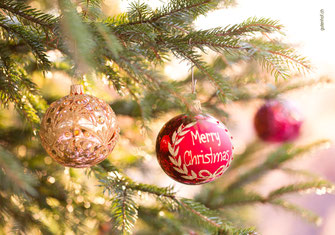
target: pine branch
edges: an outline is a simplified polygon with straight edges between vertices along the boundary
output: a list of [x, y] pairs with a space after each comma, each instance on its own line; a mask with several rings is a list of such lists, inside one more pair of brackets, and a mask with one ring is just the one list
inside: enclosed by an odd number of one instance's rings
[[[178, 15], [180, 19], [180, 15], [183, 15], [183, 18], [192, 17], [194, 19], [196, 16], [204, 14], [215, 7], [219, 1], [207, 0], [171, 0], [167, 6], [163, 6], [162, 8], [155, 11], [152, 16], [147, 18], [148, 19], [143, 19], [139, 13], [138, 20], [130, 21], [125, 25], [130, 25], [150, 23], [151, 24], [156, 22], [165, 18], [169, 18], [170, 21], [172, 17]], [[133, 4], [133, 9], [135, 8], [135, 12], [139, 12], [136, 8], [140, 8], [135, 4]], [[142, 9], [146, 9], [146, 12], [150, 10], [140, 5]]]
[[[124, 70], [127, 74], [130, 77], [137, 83], [141, 86], [145, 86], [144, 89], [151, 89], [154, 91], [160, 90], [162, 92], [167, 92], [167, 94], [175, 96], [179, 100], [189, 109], [187, 110], [192, 110], [192, 106], [190, 102], [182, 95], [178, 91], [178, 87], [172, 87], [169, 83], [163, 82], [156, 78], [161, 78], [161, 76], [154, 71], [150, 70], [145, 62], [144, 64], [142, 59], [141, 61], [137, 56], [131, 60], [127, 57], [123, 56], [119, 56], [119, 59], [113, 58], [112, 59], [119, 67], [119, 68]], [[138, 63], [134, 63], [133, 61], [138, 61]], [[140, 80], [136, 79], [140, 77]], [[131, 54], [130, 56], [135, 56]]]
[[37, 183], [36, 179], [33, 175], [29, 173], [25, 173], [24, 169], [16, 158], [16, 157], [2, 147], [0, 145], [0, 179], [1, 183], [0, 186], [0, 190], [9, 194], [13, 193], [18, 195], [27, 194], [33, 196], [37, 196], [37, 191], [33, 188]]
[[233, 189], [238, 188], [247, 184], [253, 182], [261, 177], [270, 170], [275, 169], [279, 167], [286, 162], [304, 154], [310, 152], [316, 148], [320, 148], [329, 142], [327, 141], [323, 140], [304, 146], [295, 148], [291, 145], [285, 144], [276, 150], [276, 151], [269, 155], [267, 159], [261, 164], [251, 169], [242, 175], [236, 178], [236, 180], [226, 187], [225, 191], [230, 191]]
[[27, 5], [21, 2], [19, 2], [11, 0], [3, 0], [0, 4], [0, 8], [4, 10], [7, 13], [24, 19], [32, 23], [37, 24], [50, 30], [53, 30], [54, 26], [54, 25], [57, 21], [57, 20], [54, 16], [47, 14], [35, 9], [31, 8]]
[[[177, 201], [179, 202], [181, 210], [182, 208], [185, 214], [186, 212], [187, 218], [187, 223], [192, 222], [193, 224], [196, 220], [200, 226], [204, 226], [213, 234], [239, 234], [243, 234], [247, 235], [255, 232], [253, 228], [245, 229], [237, 229], [231, 226], [231, 224], [221, 219], [218, 213], [205, 207], [205, 206], [198, 202], [188, 199], [182, 199]], [[189, 215], [190, 216], [195, 219], [193, 221], [189, 219]]]
[[183, 229], [183, 223], [177, 218], [176, 218], [174, 214], [161, 208], [151, 207], [149, 208], [141, 206], [140, 208], [139, 206], [139, 218], [143, 221], [144, 221], [146, 225], [153, 229], [149, 231], [144, 230], [144, 234], [151, 234], [153, 235], [158, 233], [161, 234], [168, 234], [181, 235], [185, 234], [185, 230], [187, 229]]
[[[17, 111], [22, 114], [34, 125], [38, 125], [40, 121], [38, 114], [40, 114], [44, 111], [45, 107], [42, 99], [38, 96], [37, 91], [36, 85], [31, 80], [26, 77], [24, 70], [19, 67], [9, 56], [9, 52], [6, 51], [6, 47], [1, 47], [0, 43], [0, 65], [2, 65], [2, 69], [0, 71], [0, 100], [3, 105], [7, 106], [9, 102], [13, 102]], [[41, 101], [41, 103], [37, 105], [35, 100]]]
[[[133, 117], [141, 117], [141, 118], [144, 123], [144, 120], [148, 119], [148, 117], [145, 113], [142, 107], [141, 103], [140, 98], [137, 94], [137, 88], [131, 81], [132, 79], [128, 77], [124, 76], [120, 76], [115, 70], [115, 69], [110, 66], [106, 65], [107, 66], [104, 66], [100, 69], [103, 73], [107, 75], [107, 79], [112, 83], [114, 87], [121, 96], [125, 95], [126, 94], [122, 91], [125, 90], [129, 93], [132, 99], [136, 102], [137, 106], [133, 107], [131, 103], [132, 108], [126, 110], [129, 112], [125, 113], [123, 109], [122, 111], [118, 109], [119, 106], [121, 101], [117, 101], [112, 105], [114, 110], [117, 114], [129, 115]], [[138, 79], [135, 76], [134, 79]], [[117, 107], [114, 106], [117, 105]], [[132, 90], [134, 89], [135, 91]]]
[[311, 179], [313, 180], [320, 179], [320, 176], [307, 170], [295, 169], [293, 169], [285, 167], [281, 167], [280, 170], [285, 173], [293, 176], [297, 176]]
[[81, 4], [79, 4], [82, 8], [82, 13], [83, 17], [88, 18], [91, 20], [95, 20], [99, 18], [99, 17], [103, 15], [101, 9], [101, 0], [80, 0], [79, 3]]
[[318, 226], [321, 225], [322, 219], [318, 216], [314, 214], [314, 213], [310, 211], [293, 204], [284, 200], [278, 199], [276, 199], [270, 202], [272, 203], [270, 204], [275, 205], [281, 207], [286, 210], [290, 211], [296, 214], [310, 222]]
[[175, 196], [172, 188], [170, 187], [162, 188], [152, 185], [136, 183], [121, 173], [119, 173], [117, 169], [111, 166], [107, 166], [106, 170], [108, 170], [108, 175], [106, 176], [105, 170], [93, 171], [101, 184], [104, 188], [104, 192], [107, 189], [110, 195], [115, 195], [113, 202], [112, 213], [114, 217], [115, 225], [117, 227], [121, 230], [123, 234], [131, 233], [131, 231], [137, 219], [137, 203], [135, 203], [134, 198], [135, 192], [144, 192], [156, 196], [157, 199], [165, 203], [171, 204]]
[[121, 230], [122, 234], [130, 234], [134, 226], [138, 216], [137, 213], [137, 206], [133, 199], [133, 197], [132, 193], [125, 188], [123, 189], [114, 190], [114, 194], [117, 194], [113, 197], [112, 202], [112, 207], [111, 209], [113, 217], [113, 222], [117, 228], [118, 227]]
[[31, 134], [32, 134], [30, 129], [22, 129], [22, 127], [13, 127], [9, 128], [1, 128], [0, 131], [0, 143], [7, 149], [12, 149], [21, 144], [27, 139], [31, 138]]
[[293, 184], [282, 187], [271, 192], [267, 197], [271, 200], [275, 198], [279, 197], [285, 194], [301, 192], [309, 192], [314, 191], [317, 193], [331, 193], [335, 188], [334, 184], [328, 181], [324, 180], [314, 180], [314, 181], [298, 183]]
[[87, 65], [92, 67], [96, 67], [96, 61], [93, 53], [92, 53], [97, 46], [96, 41], [92, 38], [94, 37], [90, 31], [88, 25], [83, 22], [82, 18], [76, 11], [74, 6], [70, 0], [58, 0], [63, 16], [61, 20], [62, 26], [63, 24], [63, 29], [68, 36], [67, 40], [65, 43], [68, 48], [69, 53], [75, 61], [76, 67], [78, 73], [88, 73], [89, 69]]
[[251, 191], [247, 191], [243, 189], [236, 189], [219, 195], [220, 198], [215, 198], [207, 199], [208, 203], [207, 204], [212, 208], [224, 208], [228, 206], [252, 204], [253, 203], [270, 203], [275, 200], [279, 197], [284, 196], [288, 194], [295, 193], [313, 193], [320, 194], [331, 193], [334, 191], [335, 187], [331, 182], [324, 180], [316, 179], [312, 181], [295, 183], [281, 187], [270, 192], [267, 196], [263, 196], [258, 193]]
[[250, 191], [246, 191], [242, 189], [236, 189], [232, 191], [227, 192], [223, 194], [215, 194], [218, 195], [214, 198], [207, 199], [208, 202], [204, 203], [211, 208], [226, 208], [229, 206], [234, 206], [249, 205], [255, 203], [260, 203], [264, 204], [266, 203], [279, 206], [287, 210], [294, 212], [303, 218], [310, 222], [320, 225], [320, 218], [310, 211], [287, 202], [282, 199], [277, 198], [291, 193], [309, 192], [308, 193], [314, 192], [318, 194], [331, 193], [333, 192], [335, 187], [334, 184], [324, 180], [313, 180], [315, 181], [297, 183], [281, 187], [269, 193], [267, 196], [263, 196], [257, 193]]
[[289, 81], [281, 82], [277, 81], [274, 85], [275, 86], [268, 87], [268, 86], [264, 89], [265, 91], [258, 94], [253, 94], [255, 93], [248, 89], [242, 89], [241, 87], [237, 87], [234, 91], [233, 94], [234, 100], [239, 101], [248, 101], [252, 99], [270, 99], [275, 98], [281, 94], [307, 87], [314, 86], [318, 84], [326, 84], [330, 83], [329, 79], [325, 78], [321, 78], [316, 80], [300, 81], [287, 82]]
[[[110, 52], [114, 58], [119, 58], [119, 53], [124, 49], [121, 44], [119, 39], [113, 34], [105, 24], [96, 24], [91, 28], [95, 27], [96, 33], [94, 33], [98, 35], [102, 38], [99, 40], [104, 45], [106, 45], [106, 47]], [[104, 47], [103, 47], [104, 49], [106, 48]]]
[[242, 188], [238, 189], [236, 189], [226, 193], [218, 192], [215, 193], [216, 196], [211, 198], [207, 198], [205, 203], [204, 204], [210, 208], [215, 208], [217, 209], [222, 208], [226, 208], [229, 206], [233, 206], [250, 205], [254, 203], [264, 203], [268, 202], [267, 198], [254, 191], [247, 191]]
[[247, 41], [245, 47], [248, 51], [250, 57], [260, 62], [263, 67], [273, 74], [276, 79], [280, 77], [284, 78], [288, 78], [289, 76], [290, 69], [295, 69], [299, 72], [303, 72], [308, 71], [310, 67], [309, 63], [306, 58], [299, 55], [291, 48], [278, 42], [268, 42], [258, 38], [254, 38], [248, 41]]
[[[20, 231], [21, 233], [26, 234], [30, 232], [31, 227], [34, 227], [40, 230], [43, 234], [50, 235], [55, 234], [51, 232], [49, 227], [40, 221], [34, 218], [33, 213], [29, 210], [24, 210], [22, 211], [18, 206], [14, 204], [10, 198], [5, 198], [1, 193], [0, 196], [0, 229], [2, 224], [3, 223], [7, 223], [4, 225], [9, 225], [8, 220], [2, 221], [2, 219], [7, 219], [8, 217], [15, 218], [13, 225], [10, 225], [12, 226], [6, 229], [6, 230], [7, 232], [9, 228], [13, 231], [11, 232], [16, 232]], [[2, 231], [5, 230], [4, 228]]]
[[214, 215], [213, 211], [210, 210], [201, 204], [197, 202], [193, 201], [189, 199], [183, 199], [177, 202], [182, 206], [182, 208], [190, 212], [195, 215], [195, 218], [199, 218], [207, 223], [209, 223], [214, 229], [215, 227], [216, 233], [217, 233], [219, 229], [220, 231], [222, 228], [223, 221], [216, 215]]
[[222, 32], [218, 32], [216, 36], [234, 36], [241, 37], [249, 34], [253, 34], [257, 32], [267, 33], [271, 33], [280, 31], [283, 27], [278, 21], [269, 19], [267, 18], [260, 18], [252, 17], [239, 24], [229, 25], [224, 28]]
[[301, 60], [305, 59], [303, 58], [299, 58], [295, 56], [297, 55], [291, 55], [293, 54], [291, 50], [289, 49], [285, 50], [282, 50], [282, 52], [275, 51], [269, 50], [267, 51], [272, 54], [277, 55], [280, 57], [281, 57], [285, 58], [294, 62], [300, 66], [306, 69], [310, 69], [310, 66], [306, 64], [308, 63]]
[[[164, 83], [157, 79], [161, 75], [156, 75], [151, 72], [145, 65], [141, 64], [141, 62], [137, 63], [133, 63], [123, 56], [120, 56], [121, 64], [115, 57], [113, 60], [119, 67], [121, 69], [125, 71], [128, 76], [134, 80], [140, 86], [146, 89], [151, 88], [152, 92], [159, 91], [158, 95], [159, 95], [159, 99], [165, 100], [167, 98], [169, 99], [171, 94], [183, 103], [188, 109], [188, 110], [192, 110], [192, 106], [190, 102], [182, 95], [178, 91], [178, 87], [173, 87], [168, 83]], [[137, 98], [134, 92], [129, 89], [128, 90], [131, 95], [136, 101], [140, 109], [140, 113], [143, 119], [144, 120], [148, 120], [152, 113], [152, 106], [145, 106], [149, 108], [147, 110], [142, 104], [146, 102], [146, 99]], [[130, 88], [129, 83], [126, 87]], [[138, 76], [141, 80], [137, 79]]]
[[108, 190], [109, 194], [114, 195], [112, 209], [113, 219], [116, 227], [118, 227], [122, 232], [122, 234], [126, 234], [131, 233], [138, 216], [137, 207], [138, 207], [134, 200], [134, 192], [138, 191], [145, 192], [156, 195], [158, 197], [173, 197], [172, 193], [170, 193], [170, 188], [159, 188], [155, 186], [143, 184], [138, 184], [127, 178], [116, 171], [111, 171], [108, 178], [104, 179], [99, 176], [100, 180], [99, 181], [103, 184], [100, 186], [104, 186], [105, 190]]
[[[133, 181], [129, 178], [120, 173], [114, 169], [114, 171], [110, 171], [107, 178], [103, 178], [103, 175], [98, 174], [97, 176], [102, 186], [110, 192], [115, 194], [115, 190], [123, 189], [120, 192], [141, 192], [148, 193], [155, 196], [159, 200], [170, 207], [174, 208], [176, 203], [180, 207], [190, 212], [195, 216], [201, 221], [216, 231], [220, 234], [236, 234], [242, 230], [237, 229], [226, 223], [224, 223], [216, 216], [214, 216], [215, 212], [210, 210], [206, 208], [201, 204], [190, 200], [176, 197], [175, 193], [172, 187], [167, 187], [163, 188], [152, 185], [137, 183]], [[118, 207], [119, 210], [117, 214], [120, 218], [120, 207]], [[248, 234], [246, 232], [242, 234]]]
[[236, 169], [237, 171], [239, 168], [239, 167], [243, 166], [249, 163], [253, 159], [252, 157], [260, 150], [264, 148], [264, 146], [258, 141], [253, 141], [253, 142], [249, 144], [243, 153], [234, 157], [234, 160], [229, 168], [229, 171], [227, 172], [230, 172]]
[[114, 169], [114, 170], [109, 172], [107, 178], [103, 178], [103, 176], [101, 175], [96, 175], [98, 178], [101, 184], [101, 186], [105, 187], [108, 190], [113, 190], [113, 186], [114, 188], [117, 184], [118, 186], [116, 187], [124, 187], [135, 191], [139, 191], [148, 193], [154, 195], [158, 197], [165, 197], [170, 199], [174, 199], [175, 197], [175, 192], [174, 192], [172, 187], [158, 187], [154, 185], [145, 184], [139, 183], [134, 182], [134, 181], [118, 171], [118, 170]]
[[37, 36], [37, 35], [34, 31], [27, 27], [25, 27], [10, 21], [4, 17], [0, 16], [0, 27], [1, 27], [7, 31], [11, 37], [15, 36], [16, 37], [23, 40], [31, 49], [32, 51], [35, 55], [39, 64], [42, 65], [43, 70], [44, 69], [49, 69], [50, 67], [50, 62], [47, 57], [46, 53], [46, 49], [42, 42], [41, 38]]

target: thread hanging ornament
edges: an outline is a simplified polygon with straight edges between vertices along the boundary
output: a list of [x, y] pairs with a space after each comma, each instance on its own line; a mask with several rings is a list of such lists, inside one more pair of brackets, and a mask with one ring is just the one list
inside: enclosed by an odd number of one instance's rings
[[282, 100], [277, 100], [268, 100], [257, 112], [254, 119], [254, 124], [257, 135], [263, 140], [269, 142], [275, 142], [279, 143], [282, 142], [295, 140], [299, 136], [302, 123], [302, 117], [300, 113], [296, 107], [290, 102]]
[[70, 94], [52, 103], [46, 112], [42, 120], [40, 132], [39, 133], [42, 145], [49, 155], [56, 161], [64, 166], [79, 168], [89, 167], [99, 163], [105, 159], [113, 150], [117, 142], [119, 135], [119, 129], [115, 115], [111, 107], [101, 99], [83, 93], [83, 85], [72, 85]]

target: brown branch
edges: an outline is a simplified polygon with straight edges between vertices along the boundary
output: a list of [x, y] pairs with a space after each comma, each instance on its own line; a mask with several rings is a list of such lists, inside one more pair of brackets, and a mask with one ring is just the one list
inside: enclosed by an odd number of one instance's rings
[[278, 55], [286, 58], [295, 62], [296, 63], [300, 64], [302, 66], [307, 69], [309, 69], [311, 68], [307, 65], [306, 65], [303, 63], [287, 55], [283, 54], [282, 53], [269, 50], [267, 50], [269, 53]]
[[267, 33], [263, 32], [262, 31], [262, 35], [264, 35], [269, 41], [274, 42], [274, 40], [269, 37]]
[[210, 45], [208, 46], [219, 47], [229, 48], [236, 49], [245, 49], [242, 47], [238, 46], [234, 46], [218, 43], [214, 43], [203, 41], [193, 41], [192, 39], [192, 43], [189, 45], [193, 44], [191, 45], [208, 45], [206, 46]]
[[270, 60], [266, 60], [276, 71], [277, 72], [279, 73], [282, 78], [285, 78], [285, 75], [278, 69], [276, 65], [271, 62]]
[[134, 76], [123, 67], [118, 63], [117, 64], [116, 60], [113, 60], [113, 61], [117, 66], [118, 64], [118, 67], [122, 70], [127, 74], [128, 74], [128, 76], [132, 78], [136, 82], [140, 84], [140, 81]]
[[192, 212], [194, 214], [201, 218], [215, 227], [219, 228], [217, 229], [222, 229], [221, 225], [216, 223], [205, 216], [203, 215], [199, 212], [195, 210], [191, 207], [190, 207], [186, 204], [181, 201], [182, 200], [176, 200], [175, 198], [175, 201]]
[[153, 51], [157, 60], [161, 60], [161, 57], [158, 52], [155, 48], [156, 47], [151, 46], [150, 47]]
[[281, 56], [293, 61], [294, 62], [299, 64], [305, 68], [308, 69], [310, 69], [310, 67], [299, 61], [289, 56], [282, 53], [270, 50], [266, 50], [262, 49], [259, 47], [255, 46], [255, 45], [250, 43], [250, 45], [251, 45], [257, 49], [257, 50], [262, 51], [269, 52], [269, 53]]
[[165, 24], [169, 26], [170, 26], [187, 34], [189, 33], [189, 31], [184, 29], [185, 28], [179, 27], [179, 26], [168, 23]]

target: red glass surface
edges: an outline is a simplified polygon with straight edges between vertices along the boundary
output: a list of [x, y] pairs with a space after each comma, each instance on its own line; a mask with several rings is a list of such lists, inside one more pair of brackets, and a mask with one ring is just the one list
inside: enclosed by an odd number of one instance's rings
[[158, 135], [156, 145], [156, 150], [158, 161], [165, 173], [175, 180], [185, 184], [200, 184], [212, 181], [221, 176], [229, 166], [232, 159], [232, 149], [231, 136], [225, 125], [213, 117], [205, 114], [200, 114], [195, 116], [191, 116], [183, 114], [175, 117], [165, 124]]

